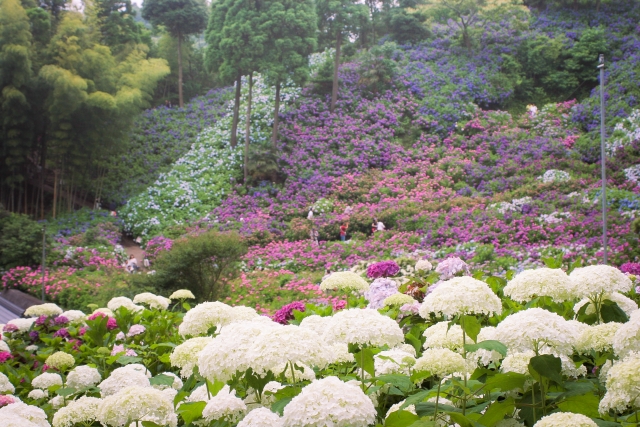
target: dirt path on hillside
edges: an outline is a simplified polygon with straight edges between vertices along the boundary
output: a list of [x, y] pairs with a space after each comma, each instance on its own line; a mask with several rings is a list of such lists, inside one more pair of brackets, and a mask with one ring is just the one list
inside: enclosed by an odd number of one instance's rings
[[123, 235], [121, 240], [121, 244], [125, 250], [127, 254], [127, 258], [133, 254], [137, 261], [140, 268], [143, 269], [143, 265], [144, 253], [143, 249], [132, 239], [130, 237]]

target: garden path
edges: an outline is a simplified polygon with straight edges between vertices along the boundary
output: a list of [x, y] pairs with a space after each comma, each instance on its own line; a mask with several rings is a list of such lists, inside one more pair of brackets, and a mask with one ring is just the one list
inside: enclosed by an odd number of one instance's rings
[[127, 259], [132, 253], [138, 262], [138, 266], [143, 267], [144, 252], [142, 248], [131, 238], [127, 236], [123, 235], [121, 241], [121, 243], [127, 254]]

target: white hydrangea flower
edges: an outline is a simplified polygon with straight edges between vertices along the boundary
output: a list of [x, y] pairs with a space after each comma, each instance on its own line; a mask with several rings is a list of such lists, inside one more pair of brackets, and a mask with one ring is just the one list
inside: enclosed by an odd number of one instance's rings
[[262, 407], [252, 410], [243, 420], [238, 423], [237, 427], [282, 427], [283, 423], [281, 419], [277, 414], [273, 413], [270, 409]]
[[119, 392], [105, 398], [100, 406], [96, 417], [102, 424], [112, 427], [125, 427], [129, 422], [136, 421], [150, 421], [162, 426], [177, 427], [177, 416], [174, 411], [172, 402], [166, 399], [162, 391], [149, 387], [143, 387], [131, 386], [123, 389]]
[[57, 351], [51, 355], [45, 360], [45, 364], [60, 371], [64, 371], [70, 368], [75, 365], [75, 360], [73, 356], [67, 353], [61, 351]]
[[208, 390], [206, 385], [201, 385], [192, 391], [190, 395], [185, 399], [185, 402], [208, 402], [210, 398], [210, 394]]
[[416, 362], [415, 355], [399, 349], [390, 349], [392, 350], [382, 351], [374, 356], [374, 366], [376, 375], [397, 374], [410, 375], [411, 368]]
[[171, 386], [165, 385], [153, 385], [153, 387], [160, 390], [164, 390], [170, 388], [176, 390], [180, 390], [183, 386], [183, 381], [175, 374], [171, 372], [163, 372], [162, 375], [167, 375], [165, 376], [173, 377], [173, 382]]
[[588, 353], [591, 351], [602, 352], [612, 350], [614, 337], [617, 331], [623, 325], [620, 323], [611, 322], [597, 325], [589, 326], [578, 336], [575, 347], [577, 352], [582, 353]]
[[570, 175], [566, 171], [550, 169], [545, 172], [540, 178], [543, 183], [562, 182], [566, 181], [570, 179]]
[[512, 372], [525, 375], [530, 375], [528, 367], [531, 358], [535, 356], [535, 353], [532, 351], [526, 351], [524, 352], [519, 352], [509, 353], [502, 361], [500, 368], [501, 372], [505, 373]]
[[404, 335], [398, 324], [392, 319], [379, 313], [377, 310], [354, 308], [340, 311], [332, 316], [330, 321], [323, 335], [323, 339], [330, 344], [340, 342], [351, 344], [378, 346], [382, 346], [387, 345], [392, 347], [404, 341]]
[[83, 396], [78, 399], [69, 402], [68, 405], [58, 410], [54, 415], [52, 423], [52, 427], [72, 427], [77, 424], [86, 423], [91, 423], [96, 421], [97, 414], [102, 401], [100, 398]]
[[612, 294], [618, 292], [627, 292], [631, 290], [632, 286], [631, 280], [617, 268], [606, 265], [594, 265], [575, 269], [571, 272], [570, 277], [576, 284], [576, 288], [577, 292], [576, 297], [593, 299], [602, 294]]
[[107, 304], [107, 306], [110, 310], [115, 311], [122, 307], [123, 307], [132, 312], [138, 312], [145, 309], [143, 308], [145, 307], [137, 305], [129, 298], [121, 296], [122, 297], [116, 297], [111, 299]]
[[610, 360], [608, 360], [601, 366], [600, 371], [598, 374], [598, 378], [600, 382], [603, 386], [606, 386], [606, 379], [608, 372], [613, 365], [613, 362]]
[[[616, 303], [625, 313], [628, 317], [629, 316], [638, 309], [637, 303], [633, 300], [617, 292], [612, 293], [606, 293], [602, 295], [602, 300], [609, 300]], [[592, 301], [588, 298], [584, 298], [574, 305], [574, 312], [577, 314], [584, 305], [587, 305], [585, 312], [588, 315], [595, 313], [595, 307]]]
[[214, 339], [211, 337], [195, 337], [187, 340], [173, 349], [172, 353], [170, 355], [170, 361], [172, 366], [177, 367], [181, 369], [180, 374], [183, 378], [187, 378], [192, 374], [197, 362], [199, 352]]
[[202, 413], [203, 418], [208, 422], [223, 420], [228, 422], [235, 423], [241, 419], [247, 408], [243, 400], [236, 396], [235, 391], [231, 390], [228, 385], [225, 385], [219, 392], [208, 401]]
[[113, 371], [110, 376], [101, 382], [98, 387], [101, 391], [101, 396], [103, 397], [111, 396], [127, 388], [134, 387], [138, 389], [150, 387], [150, 383], [149, 379], [145, 373], [135, 369], [131, 368], [127, 365]]
[[[449, 322], [443, 321], [435, 324], [426, 329], [423, 334], [426, 338], [424, 345], [424, 349], [431, 348], [447, 348], [454, 351], [459, 352], [462, 350], [463, 344], [463, 335], [461, 327], [457, 324], [449, 326]], [[469, 337], [469, 343], [473, 343], [472, 342]]]
[[232, 378], [237, 371], [243, 372], [254, 365], [251, 356], [253, 346], [260, 335], [274, 328], [284, 327], [274, 322], [262, 321], [249, 321], [233, 323], [224, 327], [216, 337], [200, 351], [197, 364], [200, 374], [206, 378], [225, 382]]
[[509, 315], [496, 327], [495, 334], [496, 338], [508, 347], [510, 352], [522, 352], [549, 349], [560, 354], [572, 354], [577, 334], [574, 326], [559, 315], [540, 308], [531, 308]]
[[51, 303], [43, 303], [45, 304], [34, 305], [27, 308], [24, 313], [25, 316], [33, 317], [46, 316], [56, 316], [62, 314], [63, 310], [55, 304]]
[[34, 389], [30, 392], [29, 391], [28, 397], [35, 400], [42, 399], [48, 397], [48, 390]]
[[575, 379], [579, 377], [587, 374], [586, 367], [581, 364], [576, 367], [575, 362], [568, 356], [563, 354], [557, 355], [561, 360], [561, 373], [566, 376]]
[[606, 377], [606, 385], [607, 391], [599, 406], [599, 412], [605, 414], [610, 410], [620, 413], [624, 412], [630, 407], [636, 407], [640, 406], [640, 382], [637, 381], [640, 374], [640, 353], [631, 353], [621, 361], [614, 363], [608, 370]]
[[[502, 354], [494, 350], [478, 349], [480, 350], [467, 354], [467, 359], [472, 359], [477, 360], [480, 365], [485, 367], [491, 364], [499, 361], [503, 358]], [[496, 328], [491, 326], [485, 326], [487, 327], [482, 327], [478, 335], [477, 340], [478, 343], [489, 340], [497, 340], [495, 334]]]
[[335, 364], [355, 362], [353, 354], [348, 352], [348, 344], [339, 342], [327, 346], [327, 350], [329, 351], [329, 356], [328, 363], [337, 363]]
[[487, 284], [471, 277], [465, 276], [452, 278], [441, 283], [430, 293], [425, 298], [419, 310], [419, 314], [424, 318], [429, 318], [429, 313], [441, 313], [448, 316], [454, 316], [460, 314], [485, 314], [490, 315], [502, 312], [502, 305], [498, 296], [491, 290]]
[[556, 427], [560, 426], [583, 427], [597, 427], [597, 424], [588, 417], [584, 415], [580, 414], [564, 412], [558, 412], [542, 417], [533, 427]]
[[323, 367], [328, 363], [330, 356], [325, 343], [321, 340], [320, 336], [311, 330], [293, 325], [288, 325], [277, 328], [270, 328], [256, 337], [248, 355], [251, 360], [251, 366], [254, 372], [260, 375], [290, 362], [295, 363]]
[[441, 378], [453, 374], [467, 374], [471, 372], [475, 369], [475, 361], [466, 361], [461, 355], [446, 348], [439, 348], [437, 349], [428, 349], [424, 351], [422, 356], [416, 360], [413, 370], [416, 372], [428, 372], [432, 375]]
[[36, 345], [30, 345], [26, 347], [25, 346], [25, 350], [31, 352], [36, 352], [38, 350], [38, 346]]
[[433, 267], [431, 263], [427, 260], [419, 260], [415, 265], [415, 270], [418, 271], [430, 271]]
[[358, 386], [345, 383], [336, 377], [331, 376], [315, 381], [303, 388], [300, 394], [294, 397], [284, 410], [283, 417], [283, 427], [316, 427], [321, 426], [348, 427], [366, 427], [376, 421], [376, 410], [371, 401]]
[[57, 385], [62, 386], [63, 384], [62, 378], [59, 374], [47, 372], [44, 372], [33, 379], [31, 383], [32, 387], [42, 389], [47, 389], [50, 387]]
[[11, 394], [15, 392], [15, 388], [9, 380], [7, 376], [1, 372], [0, 373], [0, 394]]
[[36, 317], [31, 317], [33, 318], [28, 318], [22, 319], [24, 318], [15, 319], [8, 321], [6, 325], [12, 325], [14, 326], [19, 330], [16, 332], [21, 333], [28, 332], [37, 319]]
[[46, 413], [41, 409], [35, 406], [28, 405], [20, 401], [15, 402], [0, 408], [0, 418], [3, 422], [3, 426], [8, 425], [14, 427], [50, 427]]
[[369, 283], [356, 273], [349, 271], [345, 271], [341, 272], [335, 272], [331, 274], [321, 282], [320, 289], [324, 291], [331, 290], [364, 291], [369, 290]]
[[0, 341], [0, 352], [11, 352], [9, 345], [5, 342], [1, 340]]
[[331, 317], [322, 317], [318, 315], [313, 315], [303, 318], [299, 326], [305, 328], [311, 329], [321, 336], [323, 335], [328, 326], [331, 321]]
[[98, 369], [85, 365], [81, 365], [76, 367], [67, 375], [66, 386], [78, 390], [93, 386], [101, 381], [101, 376]]
[[174, 292], [170, 295], [169, 299], [173, 300], [178, 299], [195, 299], [195, 297], [193, 293], [189, 290], [182, 289]]
[[[405, 403], [406, 399], [392, 405], [389, 409], [386, 414], [385, 419], [388, 418], [391, 413], [399, 411], [401, 406]], [[412, 404], [405, 407], [402, 410], [409, 412], [415, 415], [417, 415], [417, 413], [415, 409], [415, 405]]]
[[75, 323], [82, 322], [84, 321], [86, 317], [85, 313], [79, 310], [67, 310], [69, 311], [65, 311], [60, 315], [68, 319], [71, 323]]
[[139, 373], [144, 373], [147, 378], [151, 378], [152, 376], [151, 372], [143, 365], [138, 363], [132, 363], [134, 364], [129, 364], [117, 369], [127, 370], [131, 370], [135, 371]]
[[53, 409], [58, 409], [64, 407], [66, 403], [65, 398], [62, 396], [56, 396], [51, 399], [50, 399], [48, 403], [52, 406]]
[[577, 293], [576, 284], [565, 272], [559, 269], [543, 268], [524, 270], [513, 278], [504, 289], [504, 294], [508, 296], [515, 301], [522, 302], [527, 302], [536, 297], [543, 296], [551, 297], [555, 302], [561, 302], [574, 299]]
[[151, 309], [156, 309], [165, 310], [169, 307], [170, 299], [147, 292], [143, 292], [145, 293], [138, 294], [133, 298], [133, 303], [143, 303], [149, 305]]
[[388, 297], [383, 300], [383, 306], [401, 306], [407, 304], [411, 304], [417, 301], [410, 296], [402, 293], [397, 293], [392, 295]]
[[623, 324], [616, 332], [613, 339], [613, 347], [615, 354], [622, 358], [633, 352], [640, 352], [640, 310], [633, 313], [632, 314], [628, 322]]
[[254, 320], [261, 317], [268, 319], [268, 317], [259, 315], [254, 308], [245, 306], [235, 306], [231, 308], [230, 323], [243, 321], [247, 321]]
[[197, 305], [186, 313], [179, 327], [179, 332], [183, 337], [188, 336], [197, 336], [206, 334], [209, 329], [214, 326], [219, 327], [230, 323], [231, 319], [231, 307], [226, 304], [217, 301], [215, 302], [206, 302]]

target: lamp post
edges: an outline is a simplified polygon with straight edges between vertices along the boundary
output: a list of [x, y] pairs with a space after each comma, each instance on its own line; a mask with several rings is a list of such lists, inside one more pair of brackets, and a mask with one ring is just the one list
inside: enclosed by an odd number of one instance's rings
[[606, 210], [607, 206], [606, 199], [606, 164], [605, 141], [605, 109], [604, 86], [604, 55], [600, 53], [598, 69], [600, 70], [600, 98], [601, 124], [600, 128], [601, 138], [601, 177], [602, 187], [601, 191], [602, 209], [602, 217], [603, 263], [607, 265], [607, 214]]
[[43, 304], [45, 301], [45, 273], [46, 251], [46, 224], [43, 224], [43, 228], [42, 233], [43, 231], [42, 250], [42, 293], [41, 297]]

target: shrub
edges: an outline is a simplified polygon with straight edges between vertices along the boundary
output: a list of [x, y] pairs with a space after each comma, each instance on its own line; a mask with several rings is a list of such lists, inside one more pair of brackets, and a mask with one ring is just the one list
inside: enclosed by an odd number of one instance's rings
[[160, 253], [154, 265], [156, 274], [147, 276], [150, 283], [159, 288], [170, 290], [179, 289], [190, 289], [199, 300], [214, 301], [219, 299], [224, 295], [226, 283], [235, 276], [238, 271], [240, 259], [247, 251], [245, 244], [237, 233], [221, 233], [210, 231], [196, 236], [192, 236], [174, 241], [170, 250]]
[[[0, 269], [9, 269], [18, 266], [31, 266], [39, 264], [41, 260], [42, 250], [42, 226], [25, 215], [12, 213], [7, 214], [0, 211]], [[47, 239], [47, 251], [49, 253], [50, 239]]]

